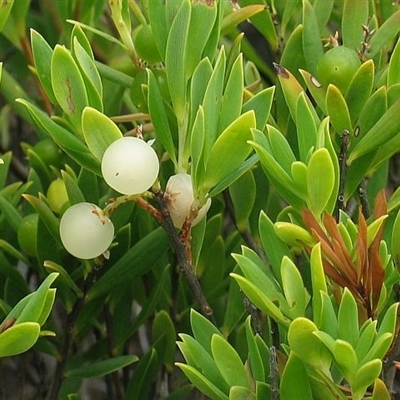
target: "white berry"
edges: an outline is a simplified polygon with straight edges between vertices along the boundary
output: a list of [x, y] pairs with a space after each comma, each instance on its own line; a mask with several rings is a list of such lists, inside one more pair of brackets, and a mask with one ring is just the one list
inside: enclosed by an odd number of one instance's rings
[[62, 242], [66, 250], [75, 257], [83, 259], [91, 259], [99, 256], [108, 250], [114, 236], [114, 225], [108, 217], [101, 214], [101, 210], [97, 205], [85, 202], [74, 204], [67, 209], [61, 218], [59, 230]]
[[[194, 197], [191, 174], [177, 174], [170, 177], [167, 183], [165, 193], [165, 197], [172, 221], [173, 221], [175, 227], [180, 229], [183, 225], [184, 222], [189, 215], [193, 206]], [[198, 210], [196, 218], [192, 221], [192, 226], [194, 226], [204, 218], [211, 204], [211, 199], [209, 198], [203, 206]]]
[[152, 147], [144, 141], [134, 137], [123, 137], [113, 142], [106, 150], [103, 156], [101, 165], [102, 175], [109, 186], [122, 194], [131, 195], [143, 193], [151, 187], [157, 178], [159, 170], [159, 161], [156, 153]]

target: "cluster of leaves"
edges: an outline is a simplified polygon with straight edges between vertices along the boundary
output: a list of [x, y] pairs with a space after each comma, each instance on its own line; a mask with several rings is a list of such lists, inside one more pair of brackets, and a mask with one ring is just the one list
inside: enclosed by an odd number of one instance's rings
[[[398, 175], [389, 168], [400, 147], [400, 43], [400, 10], [397, 4], [369, 0], [279, 1], [268, 0], [212, 1], [72, 1], [54, 2], [9, 1], [0, 8], [1, 43], [17, 50], [18, 56], [5, 62], [2, 80], [4, 126], [0, 144], [3, 150], [12, 147], [11, 114], [37, 135], [22, 145], [28, 168], [18, 160], [18, 148], [1, 156], [5, 164], [0, 166], [0, 358], [30, 350], [53, 359], [37, 393], [48, 399], [80, 399], [88, 379], [105, 377], [108, 399], [185, 398], [195, 388], [211, 399], [226, 399], [390, 399], [394, 378], [394, 361], [400, 352], [396, 339], [398, 307], [395, 288], [399, 278], [400, 192], [388, 184]], [[130, 200], [105, 186], [99, 165], [107, 147], [124, 134], [152, 139], [161, 163], [159, 179], [151, 190]], [[59, 236], [59, 219], [68, 206], [85, 201], [110, 209], [116, 235], [108, 256], [81, 261], [66, 253]], [[169, 177], [177, 172], [191, 174], [195, 201], [180, 233], [173, 228], [162, 193]], [[323, 38], [331, 45], [340, 44], [360, 58], [357, 70], [341, 72], [348, 84], [326, 83]], [[270, 53], [267, 63], [262, 53], [240, 30], [254, 28]], [[211, 197], [212, 205], [207, 218], [191, 229], [196, 213]], [[177, 362], [176, 333], [180, 332], [178, 347], [186, 362]], [[38, 289], [31, 294], [32, 282], [42, 282]], [[25, 85], [34, 80], [38, 90]], [[60, 305], [51, 312], [56, 296]]]

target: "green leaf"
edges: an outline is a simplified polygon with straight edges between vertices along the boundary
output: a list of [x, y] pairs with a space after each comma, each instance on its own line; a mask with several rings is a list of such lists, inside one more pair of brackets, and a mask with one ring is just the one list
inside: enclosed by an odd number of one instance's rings
[[345, 99], [340, 91], [335, 85], [329, 84], [326, 95], [326, 106], [327, 112], [330, 118], [331, 123], [335, 130], [339, 135], [342, 135], [343, 131], [347, 130], [352, 133], [352, 126], [348, 107]]
[[378, 337], [386, 333], [395, 334], [396, 327], [397, 315], [399, 304], [400, 303], [394, 303], [389, 307], [384, 316], [380, 324], [378, 332]]
[[149, 1], [147, 3], [148, 13], [150, 24], [152, 28], [153, 36], [158, 50], [164, 61], [165, 55], [167, 42], [168, 32], [168, 28], [166, 16], [166, 4], [163, 2], [159, 2]]
[[0, 31], [2, 31], [8, 19], [12, 8], [14, 3], [14, 0], [9, 0], [11, 1], [6, 1], [1, 3], [0, 6]]
[[224, 87], [226, 66], [226, 56], [225, 49], [223, 46], [218, 54], [218, 57], [215, 63], [214, 69], [208, 81], [204, 94], [203, 103], [205, 118], [207, 122], [207, 134], [205, 137], [205, 143], [204, 148], [206, 161], [217, 138], [221, 133], [218, 129]]
[[173, 105], [178, 121], [182, 121], [186, 112], [186, 87], [188, 78], [186, 75], [187, 67], [186, 62], [187, 58], [187, 43], [191, 13], [191, 8], [189, 0], [182, 1], [178, 11], [171, 25], [166, 45], [165, 60], [167, 81]]
[[360, 50], [361, 44], [363, 40], [363, 33], [362, 26], [367, 26], [369, 21], [369, 0], [363, 0], [355, 1], [349, 0], [345, 0], [342, 15], [342, 23], [341, 27], [342, 29], [343, 45], [351, 49]]
[[59, 226], [59, 221], [50, 208], [43, 200], [30, 194], [26, 194], [22, 196], [33, 206], [40, 216], [49, 231], [56, 241], [60, 243]]
[[51, 62], [53, 50], [43, 37], [39, 33], [32, 29], [31, 30], [31, 41], [32, 53], [33, 57], [37, 75], [39, 80], [49, 99], [53, 104], [57, 103], [53, 90], [51, 82]]
[[161, 310], [161, 311], [157, 313], [154, 319], [152, 327], [152, 336], [154, 345], [159, 355], [160, 359], [164, 364], [166, 366], [167, 370], [172, 371], [176, 348], [176, 334], [174, 325], [170, 315], [165, 310]]
[[248, 226], [248, 221], [254, 205], [256, 197], [256, 183], [252, 172], [248, 170], [248, 172], [244, 174], [229, 187], [229, 192], [233, 203], [236, 223], [240, 231], [241, 230], [245, 230]]
[[305, 92], [302, 92], [299, 96], [297, 102], [296, 116], [297, 138], [299, 151], [300, 161], [307, 162], [307, 156], [311, 148], [315, 146], [317, 141], [317, 128], [313, 114], [315, 110], [310, 108], [310, 105], [306, 97]]
[[290, 310], [290, 315], [293, 319], [299, 317], [303, 317], [305, 313], [306, 308], [309, 301], [310, 297], [304, 285], [303, 280], [299, 271], [295, 265], [287, 256], [282, 259], [281, 269], [282, 283], [284, 294]]
[[[293, 352], [291, 352], [282, 374], [280, 385], [280, 400], [295, 400], [312, 399], [313, 397], [311, 390], [308, 373], [301, 359]], [[296, 381], [296, 385], [292, 383]]]
[[124, 355], [122, 356], [114, 357], [101, 361], [75, 368], [65, 371], [66, 378], [67, 377], [90, 378], [99, 377], [106, 375], [119, 370], [133, 363], [138, 361], [138, 357], [134, 355]]
[[313, 297], [312, 295], [313, 303], [313, 312], [314, 320], [319, 329], [323, 329], [321, 325], [322, 325], [322, 315], [323, 311], [322, 304], [322, 298], [321, 300], [322, 293], [327, 293], [327, 284], [322, 261], [321, 244], [317, 243], [312, 249], [310, 259], [311, 279], [312, 283]]
[[[160, 258], [168, 249], [169, 243], [161, 226], [140, 240], [127, 252], [106, 272], [98, 280], [91, 288], [88, 293], [88, 299], [93, 299], [109, 292], [122, 283], [129, 281], [143, 274], [154, 266]], [[135, 267], [131, 268], [133, 264]]]
[[400, 40], [398, 40], [390, 58], [388, 71], [387, 78], [387, 85], [389, 86], [400, 83]]
[[372, 346], [363, 359], [360, 360], [360, 365], [364, 364], [372, 360], [377, 359], [381, 360], [389, 349], [393, 339], [394, 334], [387, 332], [380, 335], [378, 335]]
[[374, 383], [373, 393], [372, 396], [371, 400], [391, 400], [391, 396], [389, 391], [384, 382], [380, 379], [376, 379]]
[[331, 357], [330, 353], [326, 347], [317, 337], [314, 333], [318, 331], [317, 327], [313, 322], [306, 318], [301, 317], [296, 319], [289, 325], [288, 338], [288, 342], [291, 349], [304, 363], [311, 365], [318, 370], [320, 370], [325, 375], [330, 376], [329, 368], [331, 363]]
[[85, 144], [74, 135], [48, 117], [45, 113], [35, 106], [22, 99], [17, 99], [18, 102], [23, 104], [27, 109], [37, 125], [45, 132], [70, 156], [79, 164], [98, 175], [101, 176], [100, 167], [100, 163], [94, 158]]
[[326, 208], [335, 185], [335, 173], [333, 163], [330, 155], [327, 149], [321, 148], [314, 152], [311, 157], [308, 165], [307, 184], [310, 204], [310, 208], [314, 215], [318, 218]]
[[56, 45], [51, 60], [51, 81], [54, 94], [57, 101], [65, 113], [70, 116], [71, 120], [77, 128], [80, 124], [81, 114], [84, 108], [89, 105], [85, 85], [79, 69], [70, 52], [64, 47], [60, 45]]
[[245, 324], [247, 345], [248, 349], [248, 358], [250, 363], [250, 367], [252, 378], [256, 381], [260, 381], [260, 382], [264, 381], [266, 374], [265, 375], [264, 364], [262, 359], [262, 355], [260, 352], [258, 347], [257, 342], [253, 333], [251, 323], [251, 318], [252, 317], [248, 316]]
[[331, 337], [335, 339], [338, 338], [338, 325], [336, 313], [338, 311], [334, 309], [334, 305], [332, 304], [332, 300], [327, 292], [320, 291], [321, 301], [321, 312], [319, 320], [319, 329], [323, 331]]
[[88, 104], [92, 107], [100, 111], [104, 110], [103, 109], [103, 104], [102, 100], [103, 94], [103, 88], [101, 78], [95, 63], [92, 53], [88, 53], [84, 47], [81, 44], [76, 37], [74, 37], [73, 46], [74, 56], [81, 73], [85, 85], [88, 98]]
[[375, 71], [374, 64], [372, 60], [368, 60], [361, 65], [355, 74], [353, 78], [350, 83], [349, 87], [346, 92], [345, 96], [345, 100], [348, 106], [348, 109], [351, 117], [351, 121], [355, 121], [359, 115], [362, 109], [370, 97], [374, 81]]
[[393, 105], [387, 111], [379, 120], [354, 147], [348, 158], [348, 164], [350, 164], [356, 159], [365, 154], [377, 149], [397, 135], [400, 129], [400, 119], [396, 117], [400, 114], [400, 99]]
[[313, 7], [308, 0], [303, 0], [303, 50], [308, 70], [314, 75], [316, 74], [316, 69], [318, 62], [324, 53], [322, 43], [320, 39], [320, 34], [318, 25], [318, 21], [314, 11]]
[[[47, 307], [45, 308], [47, 298], [49, 291], [51, 285], [59, 274], [54, 272], [47, 276], [47, 278], [43, 281], [39, 287], [32, 295], [29, 300], [29, 301], [18, 316], [17, 319], [16, 324], [27, 322], [43, 322], [44, 316], [49, 308]], [[54, 299], [54, 293], [50, 296], [49, 300]]]
[[370, 45], [367, 50], [366, 54], [369, 58], [373, 58], [389, 44], [392, 39], [396, 37], [396, 36], [400, 30], [400, 10], [397, 10], [379, 27], [371, 38]]
[[4, 331], [0, 335], [0, 357], [7, 357], [19, 354], [24, 352], [30, 349], [36, 342], [39, 337], [40, 333], [40, 325], [35, 322], [26, 322], [19, 324], [15, 324]]
[[[212, 356], [197, 340], [186, 334], [179, 334], [182, 341], [177, 343], [188, 365], [189, 365], [195, 368], [208, 380], [222, 391], [228, 394], [229, 387], [224, 380]], [[211, 347], [211, 339], [209, 344]]]
[[256, 395], [251, 390], [246, 387], [238, 386], [232, 386], [230, 390], [229, 395], [229, 399], [232, 400], [256, 400]]
[[208, 197], [212, 198], [217, 195], [230, 186], [238, 179], [251, 169], [259, 160], [258, 154], [253, 154], [238, 167], [235, 171], [228, 175], [217, 185], [209, 192]]
[[240, 357], [234, 348], [221, 336], [216, 334], [212, 336], [211, 345], [212, 354], [216, 364], [222, 376], [229, 386], [242, 386], [247, 387], [247, 377], [245, 368]]
[[345, 378], [351, 385], [354, 378], [357, 372], [358, 368], [358, 362], [356, 353], [354, 349], [351, 344], [344, 340], [339, 339], [335, 341], [333, 348], [333, 354], [336, 362], [340, 370]]
[[296, 187], [290, 175], [289, 176], [279, 163], [272, 155], [272, 150], [266, 137], [261, 131], [253, 130], [254, 141], [250, 141], [250, 143], [256, 150], [264, 169], [264, 170], [272, 184], [276, 187], [280, 195], [290, 204], [295, 207], [300, 207], [304, 206], [304, 202], [302, 199], [302, 195]]
[[186, 376], [194, 385], [197, 388], [204, 394], [208, 397], [213, 400], [229, 400], [229, 396], [224, 393], [216, 386], [214, 385], [208, 380], [200, 373], [194, 368], [188, 365], [177, 362], [179, 363], [174, 364], [179, 367], [183, 371]]
[[17, 232], [23, 218], [21, 216], [14, 205], [9, 202], [4, 196], [0, 195], [0, 208], [2, 213], [5, 217], [11, 228], [16, 232]]
[[176, 163], [176, 155], [175, 148], [172, 137], [171, 129], [169, 123], [167, 114], [161, 93], [156, 79], [153, 72], [149, 69], [147, 70], [148, 78], [148, 96], [147, 100], [152, 122], [155, 130], [156, 137], [167, 152], [171, 158], [175, 165]]
[[278, 237], [275, 232], [274, 225], [272, 221], [264, 211], [261, 211], [259, 218], [258, 225], [259, 232], [262, 245], [265, 253], [274, 273], [275, 280], [276, 278], [280, 284], [282, 283], [280, 266], [281, 268], [281, 261], [283, 257], [291, 258], [292, 255], [287, 246]]
[[126, 393], [124, 398], [131, 400], [141, 400], [149, 397], [149, 393], [155, 379], [159, 366], [156, 349], [151, 348], [140, 360], [136, 366], [131, 378], [130, 379]]
[[263, 89], [263, 90], [251, 97], [248, 101], [243, 104], [242, 112], [243, 114], [250, 110], [254, 110], [256, 118], [256, 128], [261, 131], [265, 128], [270, 112], [275, 92], [275, 86]]
[[290, 320], [284, 316], [282, 312], [267, 296], [260, 292], [260, 288], [245, 278], [235, 273], [231, 273], [230, 276], [235, 279], [238, 284], [246, 295], [254, 305], [269, 315], [279, 323], [284, 324], [282, 325], [287, 326], [290, 324]]
[[122, 137], [122, 134], [114, 122], [101, 112], [94, 108], [89, 107], [85, 107], [82, 114], [82, 129], [84, 137], [89, 149], [96, 159], [101, 162], [104, 153], [108, 146], [116, 140]]
[[349, 290], [345, 287], [343, 294], [340, 304], [338, 314], [338, 328], [339, 338], [346, 341], [355, 348], [357, 344], [359, 337], [358, 310], [356, 302], [353, 296]]
[[193, 309], [190, 312], [190, 322], [194, 337], [210, 355], [211, 353], [211, 342], [213, 335], [217, 334], [221, 334], [217, 328], [207, 319], [202, 315]]
[[300, 69], [300, 72], [306, 84], [308, 89], [311, 94], [317, 105], [321, 110], [325, 114], [327, 114], [326, 107], [326, 101], [325, 103], [327, 88], [319, 83], [314, 76], [307, 71]]
[[279, 221], [275, 223], [274, 227], [276, 235], [284, 242], [293, 247], [299, 247], [302, 243], [308, 246], [312, 246], [315, 244], [313, 239], [310, 233], [305, 229], [298, 225], [292, 223]]
[[255, 5], [250, 5], [242, 7], [226, 15], [222, 22], [221, 31], [222, 36], [227, 33], [244, 21], [252, 17], [258, 13], [265, 10], [266, 6], [259, 4], [253, 4]]
[[382, 361], [379, 359], [375, 359], [360, 366], [353, 381], [351, 385], [351, 390], [354, 398], [362, 398], [367, 389], [379, 376], [381, 372], [382, 368]]
[[[206, 166], [205, 180], [202, 184], [205, 194], [213, 187], [222, 181], [228, 175], [234, 172], [245, 160], [251, 151], [251, 147], [247, 142], [252, 138], [251, 130], [256, 124], [254, 112], [250, 111], [239, 117], [223, 131], [212, 147]], [[229, 153], [229, 157], [225, 156]]]
[[191, 43], [196, 43], [196, 46], [191, 46], [189, 51], [187, 52], [185, 61], [186, 63], [186, 76], [189, 77], [202, 58], [203, 52], [206, 46], [217, 18], [218, 8], [217, 2], [210, 3], [204, 2], [197, 2], [192, 3], [188, 36], [190, 39]]
[[242, 108], [243, 92], [243, 82], [244, 78], [243, 73], [243, 57], [241, 53], [235, 61], [228, 77], [224, 90], [223, 97], [222, 97], [220, 114], [218, 124], [217, 132], [221, 132], [225, 129], [240, 116], [240, 112]]
[[356, 348], [355, 348], [358, 360], [364, 359], [365, 356], [371, 347], [376, 337], [376, 329], [377, 321], [367, 320], [362, 328], [358, 342]]
[[65, 269], [60, 265], [52, 261], [48, 260], [44, 263], [44, 266], [47, 270], [57, 272], [60, 276], [58, 279], [66, 283], [76, 294], [79, 297], [83, 296], [83, 292], [82, 291], [76, 284]]

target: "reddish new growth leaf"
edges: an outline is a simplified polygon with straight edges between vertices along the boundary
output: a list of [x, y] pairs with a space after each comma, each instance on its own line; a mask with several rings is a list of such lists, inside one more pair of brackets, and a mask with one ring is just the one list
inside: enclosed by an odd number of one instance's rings
[[[358, 233], [354, 245], [354, 254], [352, 258], [341, 235], [335, 220], [331, 215], [325, 214], [323, 220], [324, 230], [309, 210], [303, 210], [302, 215], [304, 223], [308, 228], [316, 241], [321, 243], [322, 259], [325, 273], [329, 277], [337, 284], [342, 287], [347, 287], [351, 292], [357, 301], [364, 309], [368, 318], [374, 318], [382, 287], [384, 280], [384, 268], [383, 263], [379, 254], [379, 248], [382, 237], [383, 229], [383, 223], [369, 247], [367, 237], [367, 224], [365, 218], [360, 209], [358, 221]], [[374, 219], [377, 219], [387, 213], [386, 200], [383, 190], [377, 197], [374, 212]]]

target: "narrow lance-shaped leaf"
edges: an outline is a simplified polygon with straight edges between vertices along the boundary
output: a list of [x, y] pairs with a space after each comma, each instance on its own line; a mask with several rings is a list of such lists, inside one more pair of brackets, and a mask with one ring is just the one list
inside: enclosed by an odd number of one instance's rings
[[174, 163], [176, 165], [176, 154], [175, 147], [173, 142], [171, 130], [164, 102], [160, 90], [153, 72], [149, 69], [147, 70], [148, 76], [148, 105], [151, 118], [155, 130], [157, 141], [158, 139]]
[[349, 112], [347, 104], [345, 99], [338, 88], [330, 83], [326, 95], [326, 109], [328, 114], [330, 118], [331, 123], [335, 129], [340, 136], [345, 130], [352, 131], [352, 126]]
[[36, 69], [37, 75], [42, 86], [45, 91], [47, 96], [52, 103], [55, 104], [57, 103], [53, 90], [51, 82], [51, 61], [53, 50], [43, 37], [39, 33], [32, 29], [31, 30], [31, 39], [32, 53]]
[[69, 116], [76, 127], [79, 127], [82, 109], [88, 105], [88, 99], [84, 81], [77, 65], [69, 51], [64, 47], [60, 45], [57, 45], [54, 50], [51, 61], [51, 79], [53, 91], [57, 101], [65, 113]]
[[391, 55], [388, 72], [387, 82], [388, 86], [389, 86], [400, 83], [400, 40], [398, 40], [394, 50]]
[[345, 99], [348, 106], [349, 111], [352, 121], [355, 121], [362, 109], [365, 104], [370, 97], [373, 85], [375, 74], [374, 64], [372, 60], [368, 60], [361, 65], [354, 76], [351, 82], [349, 87], [346, 92]]
[[351, 49], [357, 50], [361, 48], [361, 43], [363, 40], [363, 31], [362, 26], [366, 26], [368, 24], [369, 10], [369, 0], [359, 0], [355, 1], [351, 0], [345, 0], [343, 10], [342, 19], [342, 23], [341, 27], [342, 29], [343, 45]]
[[185, 118], [186, 108], [186, 87], [187, 83], [186, 70], [186, 65], [187, 45], [189, 25], [191, 13], [191, 7], [189, 1], [183, 0], [179, 9], [172, 23], [169, 33], [166, 48], [165, 61], [167, 79], [173, 106], [179, 122]]
[[372, 36], [370, 41], [370, 45], [367, 50], [366, 54], [369, 58], [373, 58], [397, 35], [400, 30], [400, 10], [397, 10], [382, 24]]
[[319, 60], [323, 55], [323, 49], [319, 31], [318, 22], [313, 7], [308, 0], [304, 0], [303, 3], [303, 50], [308, 69], [311, 73], [315, 75], [317, 66]]
[[222, 376], [229, 386], [247, 386], [247, 378], [244, 366], [236, 350], [230, 345], [226, 339], [219, 335], [213, 335], [211, 342], [211, 350], [216, 364]]

